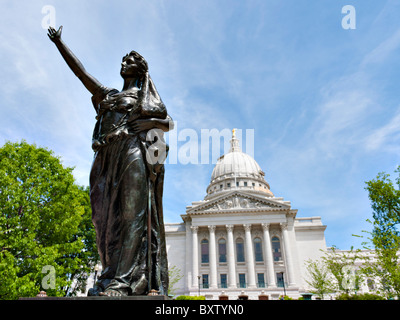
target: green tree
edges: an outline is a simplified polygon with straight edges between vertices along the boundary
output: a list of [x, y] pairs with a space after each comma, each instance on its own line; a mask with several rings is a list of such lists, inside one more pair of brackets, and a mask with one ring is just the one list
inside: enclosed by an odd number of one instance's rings
[[336, 291], [348, 294], [351, 291], [355, 291], [359, 289], [359, 286], [362, 280], [363, 274], [357, 270], [356, 266], [356, 262], [360, 257], [360, 249], [356, 249], [355, 251], [353, 247], [348, 251], [337, 252], [336, 247], [333, 246], [328, 250], [322, 258], [326, 267], [336, 280], [334, 283]]
[[382, 218], [398, 223], [400, 222], [400, 176], [400, 165], [394, 172], [399, 174], [394, 183], [390, 179], [390, 175], [385, 173], [379, 173], [376, 178], [366, 182], [367, 187], [366, 187], [373, 211], [373, 216], [376, 221]]
[[177, 266], [173, 265], [168, 268], [169, 282], [168, 295], [175, 295], [175, 291], [176, 291], [175, 285], [183, 278], [183, 275], [181, 271]]
[[306, 269], [309, 277], [305, 279], [306, 282], [312, 289], [308, 291], [317, 295], [322, 299], [324, 299], [324, 296], [328, 293], [335, 292], [333, 281], [332, 283], [332, 277], [330, 272], [323, 261], [309, 259], [306, 262]]
[[[35, 296], [39, 290], [44, 289], [48, 295], [61, 296], [74, 294], [75, 291], [84, 280], [84, 275], [90, 272], [98, 257], [94, 242], [94, 231], [90, 223], [91, 213], [88, 197], [88, 189], [76, 186], [72, 173], [73, 168], [64, 168], [59, 158], [55, 156], [52, 151], [22, 141], [19, 143], [7, 142], [0, 150], [0, 277], [1, 281], [0, 292], [0, 299], [16, 299], [22, 296]], [[77, 287], [71, 287], [76, 282]]]
[[400, 166], [394, 171], [399, 175], [394, 182], [390, 179], [390, 175], [385, 173], [379, 173], [375, 179], [366, 182], [366, 186], [373, 211], [373, 221], [367, 220], [372, 224], [373, 228], [369, 239], [372, 246], [375, 251], [375, 259], [367, 262], [364, 268], [364, 272], [368, 275], [379, 279], [380, 290], [389, 298], [396, 296], [400, 298], [400, 259], [398, 253], [400, 249], [400, 235], [398, 229], [400, 221]]

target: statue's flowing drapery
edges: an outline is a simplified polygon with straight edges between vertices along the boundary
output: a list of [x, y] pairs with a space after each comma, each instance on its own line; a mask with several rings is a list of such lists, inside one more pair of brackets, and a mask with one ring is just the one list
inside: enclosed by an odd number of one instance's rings
[[[151, 164], [148, 160], [149, 146], [155, 142], [146, 137], [146, 132], [135, 133], [132, 126], [136, 119], [151, 117], [165, 119], [167, 115], [165, 107], [147, 73], [140, 89], [119, 92], [118, 90], [101, 86], [91, 98], [97, 113], [97, 121], [93, 135], [93, 147], [95, 154], [90, 176], [90, 193], [92, 208], [92, 218], [96, 231], [98, 248], [103, 269], [98, 284], [102, 290], [112, 289], [130, 295], [147, 294], [151, 288], [166, 296], [168, 288], [168, 270], [163, 218], [162, 202], [164, 171], [164, 165], [160, 163]], [[164, 159], [166, 155], [166, 148], [160, 148], [158, 158]], [[163, 142], [162, 136], [158, 135], [158, 144]]]

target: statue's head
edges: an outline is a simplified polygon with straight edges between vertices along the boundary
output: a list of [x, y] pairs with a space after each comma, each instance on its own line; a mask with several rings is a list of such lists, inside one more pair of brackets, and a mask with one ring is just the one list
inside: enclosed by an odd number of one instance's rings
[[122, 60], [121, 67], [121, 71], [120, 73], [123, 78], [128, 77], [136, 77], [141, 78], [148, 70], [148, 65], [145, 59], [140, 54], [135, 51], [131, 51], [130, 53], [125, 55]]

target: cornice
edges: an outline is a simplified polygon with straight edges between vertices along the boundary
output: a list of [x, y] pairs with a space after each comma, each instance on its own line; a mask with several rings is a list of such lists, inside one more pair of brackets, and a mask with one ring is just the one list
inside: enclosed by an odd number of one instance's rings
[[296, 215], [297, 210], [292, 210], [290, 204], [281, 200], [277, 200], [273, 198], [260, 197], [259, 195], [255, 195], [247, 192], [243, 192], [236, 190], [226, 193], [213, 199], [199, 203], [193, 206], [187, 207], [186, 213], [186, 217], [192, 215], [222, 214], [227, 213], [249, 213], [272, 212], [287, 212], [287, 215], [294, 216]]

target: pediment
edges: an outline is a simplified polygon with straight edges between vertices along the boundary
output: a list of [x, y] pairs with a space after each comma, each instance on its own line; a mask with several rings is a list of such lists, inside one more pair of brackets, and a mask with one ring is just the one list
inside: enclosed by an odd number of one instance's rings
[[188, 208], [187, 214], [202, 214], [213, 213], [234, 212], [269, 211], [283, 211], [290, 210], [291, 206], [281, 200], [277, 200], [273, 198], [268, 198], [237, 191], [232, 192], [210, 200], [202, 202]]

